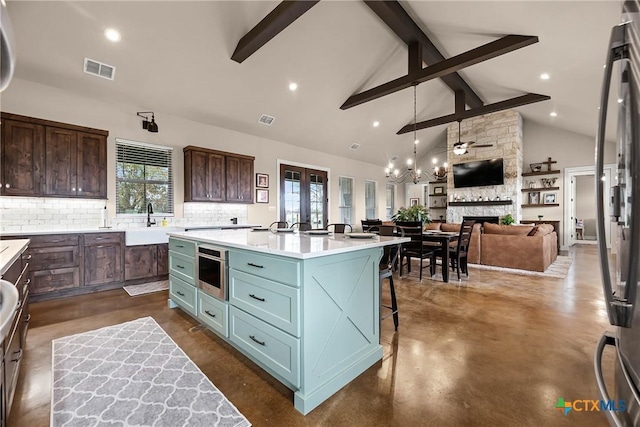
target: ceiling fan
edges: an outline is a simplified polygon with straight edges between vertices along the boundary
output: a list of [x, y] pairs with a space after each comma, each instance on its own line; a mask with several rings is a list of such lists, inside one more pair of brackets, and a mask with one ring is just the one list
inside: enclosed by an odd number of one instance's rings
[[461, 133], [460, 129], [461, 125], [461, 120], [458, 120], [458, 126], [459, 130], [458, 135], [458, 142], [454, 143], [452, 150], [454, 154], [459, 155], [467, 154], [467, 150], [473, 146], [475, 148], [485, 148], [492, 147], [494, 144], [478, 144], [474, 141], [461, 142]]

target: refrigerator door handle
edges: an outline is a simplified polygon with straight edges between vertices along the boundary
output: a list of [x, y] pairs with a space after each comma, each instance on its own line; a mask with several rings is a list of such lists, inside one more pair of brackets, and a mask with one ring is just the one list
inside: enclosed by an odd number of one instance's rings
[[[596, 348], [594, 358], [594, 368], [598, 391], [601, 400], [607, 401], [607, 402], [611, 400], [610, 396], [607, 390], [602, 371], [602, 357], [605, 346], [610, 345], [616, 347], [616, 341], [614, 336], [609, 332], [605, 332], [600, 339]], [[604, 412], [611, 426], [624, 427], [625, 423], [624, 422], [615, 411], [608, 410]], [[623, 372], [627, 375], [626, 370], [623, 365]]]
[[627, 22], [616, 26], [612, 28], [606, 62], [604, 78], [601, 95], [598, 128], [596, 140], [595, 160], [596, 166], [595, 174], [596, 190], [596, 216], [598, 251], [600, 260], [602, 280], [605, 303], [609, 320], [612, 325], [627, 327], [631, 327], [632, 311], [633, 307], [628, 300], [613, 295], [613, 290], [607, 251], [605, 228], [604, 201], [605, 194], [604, 189], [604, 182], [600, 179], [604, 174], [604, 149], [608, 102], [614, 61], [625, 58], [627, 50], [625, 43], [625, 33]]

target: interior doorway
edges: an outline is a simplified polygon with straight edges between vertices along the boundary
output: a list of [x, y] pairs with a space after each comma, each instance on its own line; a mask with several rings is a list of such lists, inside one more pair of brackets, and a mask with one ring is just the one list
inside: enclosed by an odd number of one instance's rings
[[280, 164], [279, 188], [280, 192], [279, 202], [280, 208], [280, 221], [287, 221], [290, 226], [295, 223], [300, 222], [310, 223], [313, 229], [324, 229], [328, 223], [328, 171], [287, 164]]
[[[565, 168], [564, 179], [565, 207], [564, 212], [564, 229], [565, 243], [566, 247], [578, 244], [596, 244], [596, 221], [595, 166]], [[611, 248], [611, 224], [609, 218], [610, 201], [606, 199], [604, 204], [605, 214], [605, 231], [607, 247]], [[609, 190], [612, 186], [612, 180], [614, 176], [615, 165], [609, 164], [604, 166], [604, 188]]]

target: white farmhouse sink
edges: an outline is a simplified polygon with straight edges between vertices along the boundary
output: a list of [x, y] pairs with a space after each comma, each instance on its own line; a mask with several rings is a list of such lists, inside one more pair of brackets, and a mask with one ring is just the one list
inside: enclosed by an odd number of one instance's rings
[[169, 237], [167, 233], [172, 232], [182, 232], [186, 229], [179, 227], [150, 227], [146, 228], [141, 228], [125, 229], [125, 246], [144, 245], [168, 243], [168, 239]]
[[4, 340], [7, 334], [9, 333], [18, 303], [19, 294], [17, 288], [11, 283], [5, 280], [0, 279], [0, 340]]

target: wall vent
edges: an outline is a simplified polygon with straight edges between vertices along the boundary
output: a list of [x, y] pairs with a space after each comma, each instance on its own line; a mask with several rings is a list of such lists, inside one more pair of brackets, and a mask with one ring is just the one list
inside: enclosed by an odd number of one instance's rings
[[394, 161], [398, 160], [398, 156], [394, 156], [389, 159], [393, 162], [396, 162]]
[[275, 117], [269, 116], [265, 114], [262, 114], [258, 120], [259, 123], [269, 126], [271, 126], [275, 120]]
[[352, 150], [357, 150], [360, 146], [360, 144], [354, 143], [349, 146], [349, 148]]
[[115, 71], [115, 67], [110, 65], [105, 64], [88, 58], [84, 58], [84, 72], [95, 76], [111, 80], [114, 80]]

